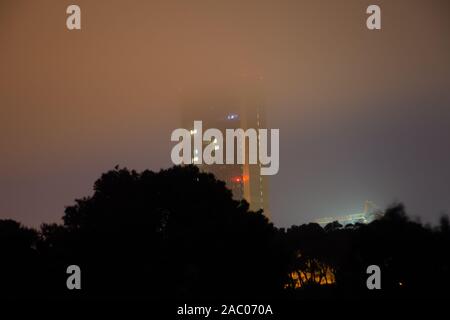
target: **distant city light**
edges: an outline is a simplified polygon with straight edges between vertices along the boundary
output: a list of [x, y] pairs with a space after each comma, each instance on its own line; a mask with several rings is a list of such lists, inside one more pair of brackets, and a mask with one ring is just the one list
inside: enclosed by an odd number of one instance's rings
[[232, 114], [228, 114], [227, 116], [227, 120], [235, 120], [239, 118], [238, 114], [230, 113]]
[[240, 183], [245, 182], [249, 180], [249, 176], [247, 175], [243, 175], [245, 176], [236, 176], [231, 178], [231, 181], [235, 183]]
[[231, 182], [238, 183], [242, 182], [242, 178], [239, 176], [235, 176], [237, 177], [233, 177], [231, 180], [233, 181]]

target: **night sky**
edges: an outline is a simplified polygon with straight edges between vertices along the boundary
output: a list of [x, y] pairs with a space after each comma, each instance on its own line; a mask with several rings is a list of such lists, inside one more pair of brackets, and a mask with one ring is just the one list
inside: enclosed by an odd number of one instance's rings
[[[125, 0], [66, 1], [56, 0], [0, 0], [0, 218], [11, 218], [32, 226], [47, 222], [60, 222], [65, 206], [73, 204], [74, 199], [92, 194], [92, 185], [101, 173], [118, 165], [139, 170], [170, 167], [171, 132], [182, 124], [180, 107], [191, 92], [213, 91], [229, 94], [245, 78], [258, 80], [267, 104], [269, 128], [280, 128], [280, 172], [270, 179], [270, 207], [274, 223], [279, 226], [304, 223], [320, 217], [360, 212], [366, 199], [383, 208], [395, 201], [405, 202], [408, 212], [434, 224], [443, 212], [450, 213], [450, 3], [446, 0], [347, 1], [287, 0], [258, 1], [212, 0], [151, 1]], [[74, 2], [82, 9], [82, 31], [66, 30], [66, 7]], [[369, 31], [366, 27], [366, 7], [376, 3], [382, 8], [382, 31]]]

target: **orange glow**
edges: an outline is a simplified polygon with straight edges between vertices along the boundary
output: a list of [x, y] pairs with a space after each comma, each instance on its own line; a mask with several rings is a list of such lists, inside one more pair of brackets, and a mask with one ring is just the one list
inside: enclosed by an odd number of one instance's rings
[[245, 175], [241, 176], [236, 176], [231, 178], [231, 181], [235, 183], [239, 183], [246, 182], [249, 180], [249, 176], [248, 175]]
[[285, 283], [285, 288], [289, 288], [296, 289], [300, 288], [307, 284], [328, 285], [334, 284], [336, 282], [335, 275], [335, 270], [330, 266], [315, 259], [306, 262], [303, 269], [294, 270], [290, 272], [289, 277], [290, 281], [286, 284]]

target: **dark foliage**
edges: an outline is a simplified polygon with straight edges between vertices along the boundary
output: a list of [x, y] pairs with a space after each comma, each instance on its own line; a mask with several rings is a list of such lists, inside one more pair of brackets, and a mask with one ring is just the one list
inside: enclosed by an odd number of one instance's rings
[[[192, 166], [176, 167], [158, 172], [145, 171], [141, 173], [119, 168], [106, 173], [95, 183], [93, 196], [78, 200], [66, 209], [62, 224], [43, 225], [38, 233], [11, 220], [0, 220], [0, 295], [6, 297], [69, 298], [124, 298], [179, 299], [193, 298], [212, 299], [222, 298], [349, 297], [424, 297], [445, 295], [449, 284], [448, 276], [450, 263], [450, 231], [448, 217], [443, 217], [439, 228], [431, 229], [409, 219], [401, 205], [391, 207], [382, 218], [367, 225], [345, 226], [335, 223], [322, 228], [316, 224], [293, 226], [286, 231], [274, 227], [261, 212], [250, 212], [246, 201], [233, 201], [231, 193], [222, 182]], [[372, 264], [379, 265], [382, 271], [382, 290], [377, 292], [366, 290], [366, 267]], [[82, 273], [82, 290], [67, 290], [66, 285], [66, 267], [73, 264], [80, 266]], [[292, 277], [293, 271], [313, 276], [297, 287]], [[324, 281], [330, 273], [334, 281]]]

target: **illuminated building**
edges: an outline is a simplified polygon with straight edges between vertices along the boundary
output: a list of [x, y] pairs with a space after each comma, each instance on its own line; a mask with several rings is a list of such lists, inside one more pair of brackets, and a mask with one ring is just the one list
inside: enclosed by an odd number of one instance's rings
[[364, 210], [360, 213], [351, 214], [340, 216], [322, 218], [314, 221], [319, 224], [323, 227], [330, 223], [337, 221], [344, 226], [350, 224], [354, 224], [358, 223], [363, 224], [367, 224], [381, 217], [384, 214], [370, 201], [366, 201], [364, 205]]
[[[225, 137], [225, 129], [235, 129], [240, 128], [245, 130], [251, 128], [258, 130], [262, 128], [266, 129], [265, 119], [265, 112], [262, 101], [247, 95], [243, 98], [234, 98], [232, 97], [217, 99], [211, 96], [203, 95], [203, 98], [191, 99], [190, 103], [183, 108], [182, 127], [191, 130], [191, 135], [197, 134], [193, 128], [193, 124], [195, 120], [201, 120], [204, 128], [215, 128], [220, 130]], [[268, 202], [268, 177], [260, 174], [261, 170], [260, 164], [248, 164], [248, 142], [246, 138], [241, 146], [236, 144], [234, 155], [237, 156], [237, 148], [244, 148], [246, 159], [244, 164], [214, 164], [210, 165], [202, 164], [197, 164], [202, 171], [214, 174], [216, 178], [225, 182], [227, 187], [232, 191], [234, 198], [238, 200], [244, 199], [250, 204], [250, 210], [255, 211], [262, 209], [264, 211], [264, 215], [270, 218]], [[200, 150], [193, 148], [192, 155], [193, 162], [198, 160]], [[203, 142], [205, 147], [211, 142]], [[226, 158], [226, 150], [223, 151]], [[217, 144], [216, 148], [221, 147]]]

